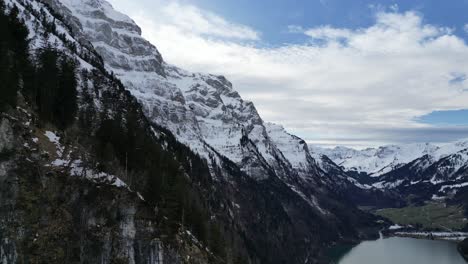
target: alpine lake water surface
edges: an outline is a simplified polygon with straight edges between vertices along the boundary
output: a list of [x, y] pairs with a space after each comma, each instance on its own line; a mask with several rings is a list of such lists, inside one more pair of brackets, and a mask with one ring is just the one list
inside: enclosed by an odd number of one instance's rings
[[455, 242], [396, 237], [391, 237], [372, 241], [365, 241], [353, 247], [349, 246], [338, 246], [330, 250], [329, 255], [333, 264], [468, 264], [461, 256], [457, 250], [457, 245]]

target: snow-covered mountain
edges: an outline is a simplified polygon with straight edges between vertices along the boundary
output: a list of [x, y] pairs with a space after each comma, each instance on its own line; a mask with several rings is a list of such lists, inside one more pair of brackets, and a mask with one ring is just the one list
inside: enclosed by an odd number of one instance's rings
[[[1, 57], [17, 55], [12, 48], [4, 49], [6, 42], [9, 47], [21, 46], [25, 56], [20, 58], [29, 75], [16, 80], [18, 100], [8, 108], [0, 110], [0, 198], [0, 248], [2, 263], [18, 263], [25, 259], [29, 262], [48, 263], [180, 263], [189, 258], [196, 262], [207, 263], [214, 257], [191, 233], [183, 231], [173, 235], [181, 236], [172, 243], [160, 240], [164, 232], [161, 227], [167, 216], [163, 216], [140, 194], [143, 190], [135, 185], [130, 188], [130, 166], [122, 173], [121, 163], [116, 162], [110, 167], [105, 166], [103, 160], [98, 158], [96, 149], [100, 143], [96, 133], [106, 122], [115, 121], [111, 134], [126, 134], [125, 123], [132, 121], [132, 131], [136, 132], [117, 144], [123, 146], [138, 133], [139, 139], [144, 140], [149, 148], [161, 150], [160, 154], [168, 155], [180, 170], [185, 171], [172, 148], [178, 144], [168, 137], [156, 138], [152, 133], [160, 131], [156, 127], [152, 130], [139, 105], [108, 72], [104, 71], [102, 62], [92, 46], [83, 45], [74, 35], [66, 21], [41, 0], [0, 0], [0, 11], [2, 32], [1, 45]], [[56, 64], [61, 64], [61, 73], [66, 72], [62, 60], [69, 62], [70, 72], [75, 73], [74, 81], [59, 85], [39, 85], [31, 87], [38, 95], [46, 93], [47, 100], [40, 103], [27, 90], [27, 83], [44, 84], [44, 79], [61, 79]], [[56, 120], [46, 119], [40, 112], [38, 105], [45, 108], [65, 104], [76, 105], [75, 112], [69, 108], [59, 114], [74, 112], [67, 117], [68, 126], [59, 126]], [[57, 93], [71, 91], [74, 95], [72, 100], [58, 99]], [[2, 62], [2, 75], [15, 61], [7, 59]], [[193, 162], [201, 162], [194, 156], [186, 155], [184, 159]], [[134, 178], [143, 184], [145, 175], [141, 173]], [[168, 166], [163, 160], [164, 168], [160, 167], [159, 172], [164, 173]], [[144, 168], [144, 159], [140, 159], [137, 167]], [[190, 249], [177, 241], [191, 244]], [[117, 157], [116, 152], [110, 149], [109, 154]], [[19, 34], [11, 39], [12, 31]], [[93, 163], [103, 165], [98, 169]], [[196, 255], [188, 251], [197, 251]]]
[[468, 147], [449, 155], [444, 152], [438, 152], [434, 155], [425, 155], [401, 167], [379, 177], [373, 185], [374, 187], [384, 189], [392, 189], [407, 195], [411, 194], [424, 199], [441, 199], [450, 198], [456, 195], [459, 191], [468, 189], [468, 159]]
[[[345, 171], [347, 175], [353, 178], [358, 186], [372, 187], [387, 191], [395, 192], [402, 197], [410, 197], [415, 201], [424, 201], [434, 199], [450, 199], [468, 190], [468, 140], [461, 140], [456, 142], [438, 145], [429, 143], [423, 144], [392, 145], [361, 150], [342, 147], [337, 147], [333, 149], [327, 149], [316, 147], [311, 147], [312, 155], [329, 157]], [[331, 165], [318, 163], [324, 169]]]
[[462, 140], [456, 142], [442, 145], [438, 145], [430, 143], [421, 143], [398, 145], [389, 145], [376, 148], [369, 148], [362, 150], [358, 150], [345, 147], [336, 147], [332, 149], [316, 147], [312, 147], [313, 151], [327, 156], [337, 164], [349, 171], [363, 172], [373, 177], [377, 177], [389, 172], [425, 155], [429, 155], [435, 160], [442, 158], [455, 153], [468, 147], [468, 140]]
[[342, 168], [336, 164], [326, 156], [317, 153], [310, 150], [305, 141], [289, 133], [280, 125], [269, 123], [265, 124], [269, 136], [292, 166], [298, 173], [301, 178], [308, 182], [314, 179], [310, 177], [311, 173], [314, 175], [319, 175], [320, 182], [332, 189], [357, 205], [363, 206], [394, 207], [400, 205], [399, 196], [392, 192], [385, 192], [371, 185], [360, 182], [346, 173]]
[[[232, 87], [231, 83], [221, 76], [188, 72], [164, 62], [156, 47], [141, 37], [141, 30], [130, 18], [113, 10], [107, 2], [98, 0], [61, 0], [52, 2], [65, 5], [60, 10], [76, 20], [75, 26], [84, 34], [83, 38], [89, 40], [103, 58], [109, 71], [113, 72], [124, 84], [127, 89], [141, 102], [148, 117], [154, 122], [162, 125], [176, 135], [177, 139], [205, 158], [209, 159], [218, 157], [214, 152], [226, 157], [254, 177], [261, 179], [269, 174], [264, 168], [269, 167], [282, 174], [284, 169], [279, 163], [288, 163], [275, 145], [268, 136], [264, 123], [252, 103], [244, 100], [240, 96]], [[251, 156], [254, 151], [257, 155]]]

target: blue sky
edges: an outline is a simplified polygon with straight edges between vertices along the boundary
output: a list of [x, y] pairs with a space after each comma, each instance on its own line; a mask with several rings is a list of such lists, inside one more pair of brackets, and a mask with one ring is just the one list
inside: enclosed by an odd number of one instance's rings
[[464, 26], [467, 22], [468, 0], [453, 0], [449, 1], [435, 0], [407, 0], [403, 1], [385, 0], [376, 1], [372, 0], [262, 0], [255, 1], [246, 0], [195, 0], [186, 2], [198, 5], [203, 8], [214, 12], [229, 20], [248, 25], [260, 31], [266, 44], [275, 45], [281, 45], [285, 43], [302, 43], [308, 39], [300, 34], [292, 35], [287, 33], [288, 25], [298, 25], [304, 28], [310, 28], [321, 25], [330, 25], [336, 27], [357, 28], [366, 27], [373, 24], [375, 11], [382, 9], [397, 8], [401, 12], [412, 10], [420, 13], [428, 23], [456, 28], [455, 33], [467, 39], [468, 35], [464, 30]]
[[427, 115], [422, 116], [419, 121], [425, 123], [437, 125], [441, 126], [452, 125], [464, 125], [468, 124], [468, 110], [464, 109], [465, 110], [457, 110], [439, 111], [435, 111]]
[[222, 0], [109, 0], [117, 10], [123, 11], [139, 24], [145, 37], [157, 47], [166, 61], [191, 71], [225, 75], [245, 99], [253, 101], [264, 120], [281, 124], [289, 131], [303, 138], [309, 143], [326, 146], [345, 145], [359, 148], [384, 144], [432, 141], [438, 143], [468, 138], [467, 111], [458, 111], [468, 108], [468, 19], [468, 0], [434, 1], [306, 0]]

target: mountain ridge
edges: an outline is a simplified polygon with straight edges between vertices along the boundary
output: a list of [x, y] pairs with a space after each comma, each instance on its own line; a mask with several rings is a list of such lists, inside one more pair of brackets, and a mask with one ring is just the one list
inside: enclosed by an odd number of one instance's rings
[[400, 166], [404, 165], [425, 155], [434, 156], [434, 159], [438, 159], [464, 149], [468, 147], [468, 139], [462, 139], [454, 142], [442, 144], [424, 143], [417, 143], [397, 145], [386, 145], [375, 148], [368, 148], [361, 150], [339, 146], [332, 149], [313, 146], [312, 149], [316, 152], [320, 154], [326, 155], [339, 165], [350, 171], [363, 172], [375, 177], [382, 175]]
[[[330, 155], [346, 173], [356, 180], [355, 184], [379, 189], [385, 192], [391, 191], [396, 193], [409, 204], [419, 204], [432, 201], [443, 201], [468, 206], [461, 198], [468, 189], [467, 179], [468, 171], [468, 140], [459, 140], [454, 142], [439, 145], [428, 143], [422, 144], [392, 145], [359, 151], [352, 149], [340, 147], [333, 149], [324, 149], [312, 146], [312, 151], [316, 151], [325, 155]], [[354, 166], [359, 163], [363, 166]]]

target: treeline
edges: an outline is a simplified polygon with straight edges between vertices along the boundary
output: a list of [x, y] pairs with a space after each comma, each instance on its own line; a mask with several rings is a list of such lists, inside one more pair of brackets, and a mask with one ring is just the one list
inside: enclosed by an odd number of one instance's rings
[[22, 22], [17, 18], [18, 14], [18, 8], [13, 8], [8, 14], [6, 11], [6, 7], [3, 1], [0, 1], [0, 86], [0, 111], [5, 110], [7, 106], [13, 107], [16, 106], [17, 94], [22, 85], [21, 78], [27, 74], [28, 69], [32, 67], [29, 60], [28, 40], [27, 42], [28, 31]]
[[[95, 142], [90, 143], [93, 147], [92, 153], [96, 155], [93, 159], [99, 170], [116, 173], [134, 190], [140, 191], [147, 202], [157, 209], [157, 214], [164, 217], [164, 222], [161, 226], [170, 241], [176, 239], [176, 235], [181, 231], [188, 230], [217, 256], [223, 258], [226, 254], [226, 244], [222, 227], [211, 216], [210, 204], [203, 194], [207, 192], [204, 188], [213, 186], [207, 163], [185, 146], [179, 143], [172, 137], [165, 138], [168, 150], [154, 138], [147, 122], [142, 119], [142, 114], [136, 110], [138, 106], [136, 102], [130, 103], [131, 108], [126, 101], [127, 108], [118, 111], [119, 100], [123, 100], [114, 92], [120, 89], [107, 89], [103, 88], [119, 85], [118, 82], [100, 78], [98, 72], [82, 72], [84, 80], [90, 80], [94, 87], [83, 86], [83, 104], [79, 115], [80, 127], [84, 128], [96, 127]], [[97, 90], [101, 93], [103, 103], [100, 116], [96, 116], [92, 99]], [[170, 131], [162, 132], [169, 135]], [[111, 118], [108, 113], [112, 113]]]
[[11, 107], [16, 107], [19, 91], [37, 112], [39, 116], [43, 121], [52, 123], [62, 130], [74, 122], [77, 109], [77, 93], [76, 62], [71, 58], [56, 48], [48, 44], [34, 51], [29, 51], [28, 29], [18, 17], [19, 10], [16, 6], [12, 7], [10, 12], [6, 12], [6, 8], [3, 1], [0, 1], [0, 34], [2, 38], [0, 42], [0, 111], [4, 111]]
[[63, 30], [57, 30], [57, 25], [59, 25], [65, 29], [71, 35], [73, 35], [72, 27], [62, 21], [66, 21], [64, 17], [51, 8], [48, 3], [44, 1], [39, 2], [44, 6], [39, 11], [33, 7], [31, 1], [27, 0], [16, 0], [33, 16], [41, 23], [41, 25], [45, 30], [44, 34], [46, 35], [51, 34], [59, 38], [63, 45], [79, 57], [103, 73], [107, 75], [105, 69], [102, 57], [95, 51], [93, 47], [86, 43], [83, 43], [79, 45], [74, 41], [71, 40]]
[[[80, 71], [81, 89], [78, 116], [78, 126], [81, 133], [80, 140], [83, 145], [92, 146], [90, 152], [95, 155], [89, 159], [94, 164], [97, 170], [104, 171], [117, 175], [129, 185], [132, 189], [140, 192], [148, 203], [157, 210], [158, 215], [163, 216], [164, 220], [161, 226], [169, 241], [176, 239], [176, 234], [186, 230], [190, 231], [197, 239], [211, 250], [216, 257], [227, 258], [227, 250], [230, 246], [229, 237], [222, 224], [215, 219], [208, 198], [212, 193], [213, 184], [207, 162], [194, 153], [186, 146], [180, 143], [172, 136], [171, 132], [148, 122], [141, 110], [141, 106], [133, 96], [126, 90], [121, 82], [112, 75], [107, 75], [100, 70]], [[158, 140], [154, 135], [153, 128], [161, 134], [164, 139]], [[89, 140], [89, 135], [95, 135], [87, 143], [83, 139]], [[95, 103], [95, 98], [99, 98], [99, 107]]]

